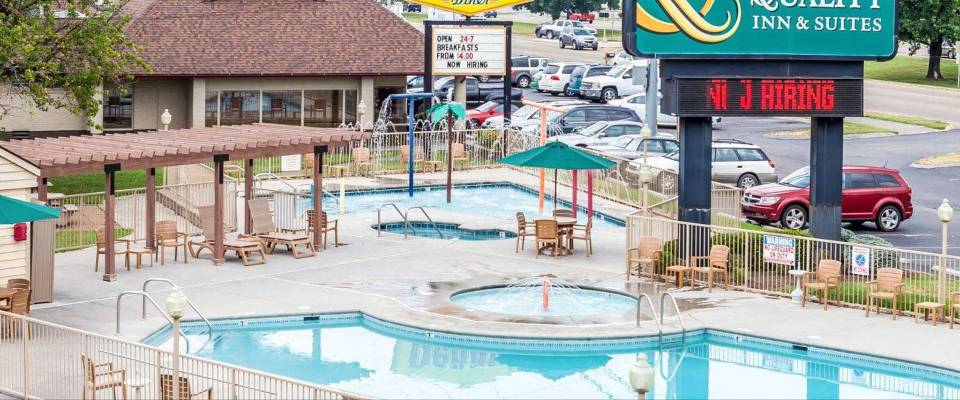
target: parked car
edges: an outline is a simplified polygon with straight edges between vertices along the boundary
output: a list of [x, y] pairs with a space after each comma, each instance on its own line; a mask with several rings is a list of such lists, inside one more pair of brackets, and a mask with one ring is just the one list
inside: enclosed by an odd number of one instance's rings
[[514, 86], [522, 88], [529, 88], [533, 80], [533, 76], [538, 72], [542, 71], [549, 63], [549, 59], [541, 57], [521, 56], [511, 58], [511, 79]]
[[[505, 108], [501, 97], [501, 101], [489, 101], [473, 109], [467, 110], [467, 125], [474, 128], [481, 127], [488, 118], [498, 116], [502, 116]], [[511, 105], [511, 114], [520, 108], [518, 103], [512, 102]]]
[[567, 90], [571, 74], [575, 68], [584, 64], [578, 63], [550, 63], [544, 70], [538, 86], [538, 90], [547, 92], [553, 95], [563, 94]]
[[599, 64], [594, 64], [577, 67], [572, 73], [569, 84], [567, 86], [567, 90], [566, 95], [571, 96], [580, 96], [581, 94], [582, 80], [587, 77], [591, 77], [606, 74], [611, 68], [610, 66]]
[[484, 13], [483, 16], [484, 18], [488, 18], [492, 19], [497, 17], [497, 12], [493, 10], [492, 10]]
[[955, 59], [957, 55], [956, 48], [951, 44], [945, 42], [942, 46], [941, 53], [941, 57], [949, 59]]
[[583, 147], [604, 145], [613, 143], [618, 138], [625, 135], [640, 135], [643, 125], [642, 123], [631, 121], [600, 121], [580, 129], [575, 129], [572, 133], [554, 136], [551, 140], [559, 141], [571, 146]]
[[422, 12], [422, 8], [420, 4], [405, 4], [404, 7], [404, 12], [413, 13], [418, 13]]
[[[632, 109], [644, 118], [646, 115], [646, 92], [636, 94], [619, 99], [609, 101], [608, 104], [620, 106]], [[657, 109], [658, 113], [657, 122], [657, 126], [670, 127], [676, 127], [678, 119], [674, 116], [659, 112], [660, 100], [662, 100], [662, 95], [658, 95]], [[713, 120], [714, 125], [720, 124], [722, 120], [722, 117], [714, 117]]]
[[570, 20], [575, 21], [579, 21], [588, 23], [592, 24], [595, 20], [597, 16], [596, 14], [588, 12], [584, 13], [578, 12], [568, 13], [567, 18]]
[[611, 62], [612, 65], [632, 65], [634, 58], [623, 49], [615, 54]]
[[[527, 125], [539, 123], [539, 108], [532, 106], [523, 106], [512, 113], [510, 127], [514, 129], [521, 129]], [[556, 101], [544, 101], [543, 103], [549, 104], [558, 107], [566, 107], [576, 105], [585, 105], [590, 103], [580, 100], [560, 100]], [[481, 126], [486, 129], [491, 128], [498, 128], [503, 126], [503, 115], [488, 118]], [[548, 116], [552, 115], [556, 112], [550, 112]]]
[[[765, 182], [777, 182], [777, 176], [774, 162], [769, 159], [759, 146], [737, 140], [715, 140], [712, 144], [713, 151], [712, 164], [712, 180], [718, 182], [732, 184], [745, 189], [763, 184]], [[672, 172], [668, 174], [661, 174], [653, 180], [661, 187], [675, 187], [676, 174], [679, 170], [679, 150], [662, 157], [648, 158], [648, 164], [660, 170]], [[627, 173], [638, 176], [642, 163], [638, 160], [633, 160], [628, 168]]]
[[564, 28], [569, 27], [586, 29], [595, 35], [597, 32], [595, 28], [587, 26], [579, 21], [573, 21], [561, 19], [551, 22], [553, 23], [540, 24], [535, 29], [535, 35], [538, 37], [546, 37], [549, 39], [555, 39], [560, 36], [560, 34]]
[[[594, 150], [617, 158], [629, 160], [642, 159], [644, 150], [643, 146], [644, 140], [642, 135], [634, 134], [620, 136], [608, 144], [587, 146], [588, 149]], [[675, 139], [673, 135], [663, 134], [659, 134], [647, 140], [647, 157], [658, 157], [666, 155], [679, 149], [679, 142]]]
[[[897, 230], [902, 221], [909, 219], [913, 214], [912, 199], [912, 189], [897, 170], [878, 167], [860, 166], [844, 166], [843, 171], [843, 179], [841, 197], [841, 220], [859, 225], [869, 221], [875, 223], [878, 229], [885, 232], [891, 232]], [[810, 172], [809, 167], [804, 167], [792, 173], [777, 183], [766, 184], [747, 189], [744, 193], [741, 204], [744, 217], [762, 223], [779, 222], [783, 228], [802, 229], [808, 224], [810, 212]]]
[[[467, 106], [478, 106], [488, 101], [498, 99], [503, 99], [503, 85], [500, 83], [482, 83], [473, 77], [467, 77], [466, 87], [467, 91]], [[434, 85], [434, 95], [441, 99], [446, 99], [449, 91], [453, 90], [454, 84], [454, 77], [445, 77], [437, 80]], [[522, 99], [522, 91], [518, 89], [512, 89], [512, 98], [518, 101]]]
[[576, 50], [580, 50], [584, 48], [591, 48], [595, 51], [597, 51], [599, 47], [599, 41], [594, 33], [590, 33], [587, 29], [567, 27], [561, 33], [559, 39], [560, 48], [564, 48], [571, 45]]
[[[619, 65], [613, 68], [606, 74], [585, 78], [581, 86], [581, 97], [596, 101], [607, 102], [614, 100], [621, 96], [628, 96], [645, 92], [645, 87], [642, 85], [635, 85], [633, 80], [634, 76], [634, 65]], [[643, 67], [642, 71], [645, 71], [646, 61], [637, 61], [636, 65]]]
[[[548, 135], [552, 136], [571, 133], [578, 129], [582, 129], [597, 122], [604, 121], [617, 121], [624, 120], [638, 122], [642, 122], [639, 116], [633, 111], [629, 109], [621, 107], [615, 107], [604, 105], [580, 105], [570, 107], [562, 113], [548, 113]], [[540, 131], [536, 123], [523, 128], [521, 132], [529, 134], [536, 134]]]

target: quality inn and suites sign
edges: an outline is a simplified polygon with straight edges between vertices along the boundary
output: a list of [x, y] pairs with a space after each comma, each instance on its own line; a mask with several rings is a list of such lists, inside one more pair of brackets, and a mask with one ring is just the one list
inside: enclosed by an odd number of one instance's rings
[[411, 0], [411, 2], [467, 16], [478, 15], [496, 9], [524, 4], [533, 0]]
[[803, 59], [848, 60], [888, 59], [894, 56], [897, 48], [896, 31], [896, 0], [624, 0], [624, 45], [633, 55], [676, 59], [717, 58]]

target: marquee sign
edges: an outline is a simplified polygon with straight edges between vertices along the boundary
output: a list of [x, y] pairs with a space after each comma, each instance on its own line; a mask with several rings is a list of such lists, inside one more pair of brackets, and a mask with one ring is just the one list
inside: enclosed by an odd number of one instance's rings
[[897, 49], [897, 0], [624, 0], [623, 44], [625, 49], [635, 56], [682, 59], [720, 58], [854, 60], [883, 60], [893, 58]]
[[676, 103], [665, 106], [665, 110], [679, 116], [818, 116], [824, 117], [835, 116], [863, 116], [863, 87], [861, 79], [791, 78], [737, 78], [676, 78], [669, 82], [667, 89], [671, 94], [664, 97]]
[[506, 29], [502, 26], [437, 26], [432, 29], [432, 37], [430, 49], [432, 60], [432, 76], [458, 76], [475, 75], [502, 76], [506, 75], [507, 59], [507, 50]]
[[472, 16], [481, 14], [496, 9], [524, 4], [533, 0], [407, 0], [411, 2], [467, 16]]

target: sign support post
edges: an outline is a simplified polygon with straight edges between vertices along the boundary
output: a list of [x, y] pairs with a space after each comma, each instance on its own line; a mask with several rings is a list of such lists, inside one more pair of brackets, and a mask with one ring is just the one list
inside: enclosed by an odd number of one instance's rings
[[840, 241], [841, 237], [841, 202], [843, 154], [843, 117], [814, 117], [811, 124], [810, 153], [810, 210], [809, 214], [810, 232], [815, 238]]

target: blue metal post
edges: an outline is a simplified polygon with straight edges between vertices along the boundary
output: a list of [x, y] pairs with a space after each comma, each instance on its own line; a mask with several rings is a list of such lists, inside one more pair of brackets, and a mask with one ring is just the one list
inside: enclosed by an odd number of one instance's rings
[[407, 99], [408, 105], [408, 120], [409, 130], [408, 143], [409, 149], [408, 172], [408, 186], [409, 196], [413, 198], [414, 192], [414, 162], [415, 158], [414, 153], [414, 135], [415, 125], [414, 121], [415, 103], [415, 98], [411, 97]]

